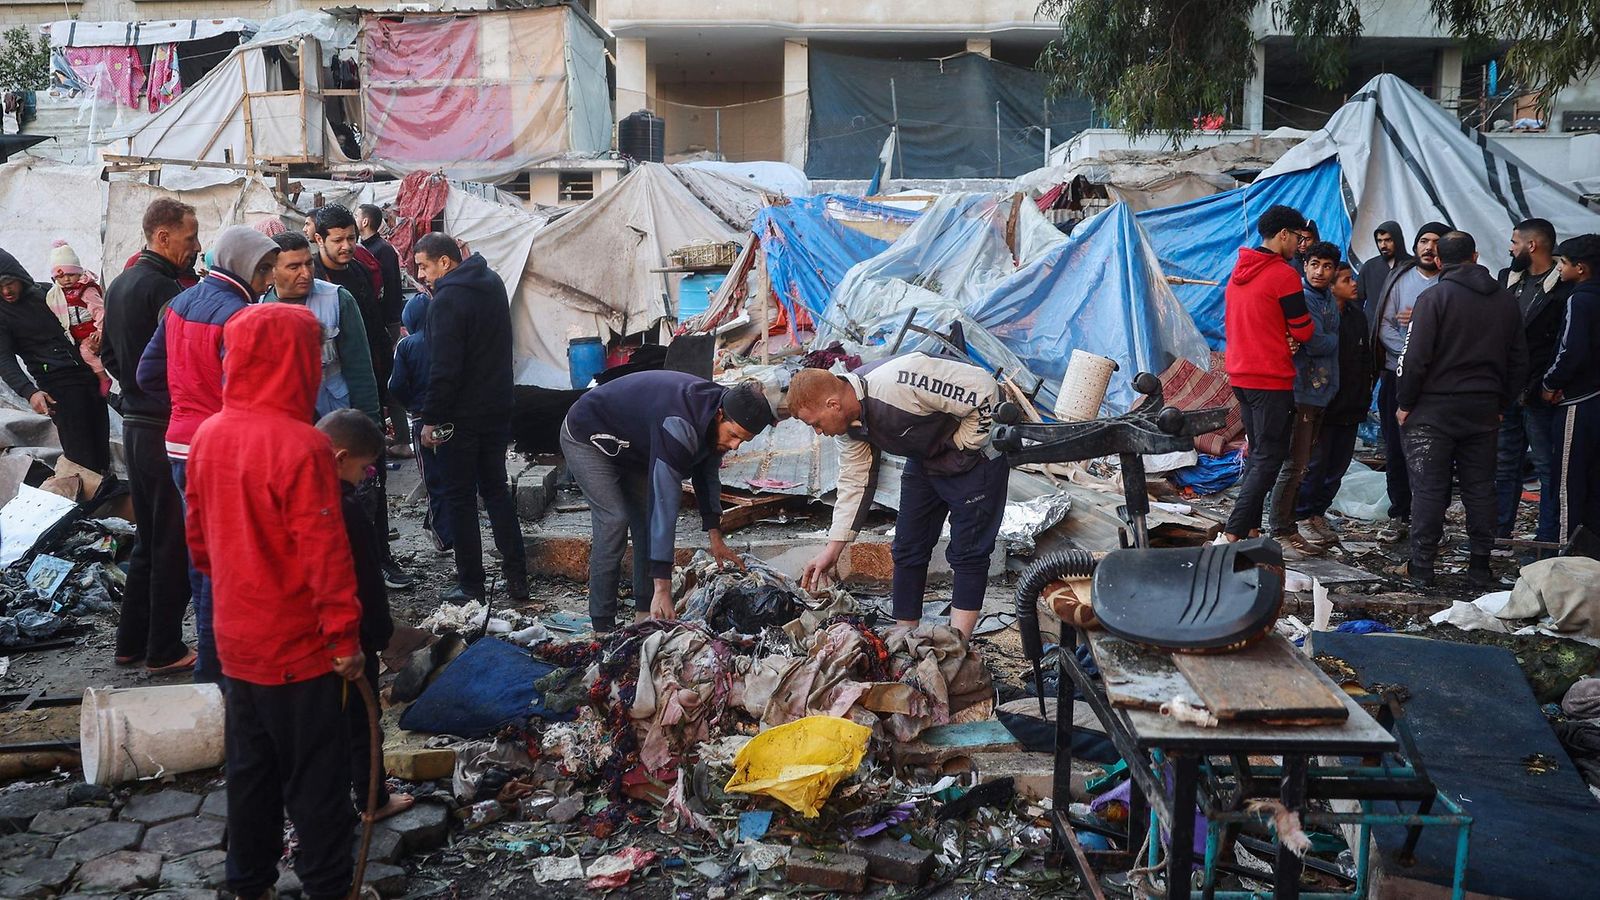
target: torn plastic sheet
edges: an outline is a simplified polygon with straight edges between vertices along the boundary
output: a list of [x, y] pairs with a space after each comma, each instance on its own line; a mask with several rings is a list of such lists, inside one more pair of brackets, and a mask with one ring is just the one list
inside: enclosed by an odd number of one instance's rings
[[657, 853], [635, 847], [627, 847], [616, 853], [600, 857], [589, 865], [586, 873], [587, 879], [585, 886], [588, 890], [611, 890], [627, 885], [635, 873], [648, 867], [659, 859]]
[[585, 877], [580, 857], [575, 856], [567, 857], [546, 856], [537, 858], [531, 861], [530, 866], [537, 884], [545, 884], [553, 882], [573, 881]]
[[805, 308], [815, 320], [825, 317], [835, 290], [851, 267], [888, 249], [889, 242], [869, 235], [844, 223], [852, 218], [907, 223], [917, 218], [912, 212], [841, 195], [822, 195], [808, 198], [792, 198], [788, 204], [767, 207], [760, 212], [752, 229], [760, 240], [773, 293], [788, 313], [791, 326], [795, 321], [796, 305]]
[[1031, 555], [1035, 549], [1035, 540], [1039, 534], [1055, 526], [1068, 515], [1072, 507], [1072, 498], [1069, 493], [1062, 492], [1040, 496], [1023, 502], [1008, 502], [1004, 510], [999, 536], [1009, 553]]

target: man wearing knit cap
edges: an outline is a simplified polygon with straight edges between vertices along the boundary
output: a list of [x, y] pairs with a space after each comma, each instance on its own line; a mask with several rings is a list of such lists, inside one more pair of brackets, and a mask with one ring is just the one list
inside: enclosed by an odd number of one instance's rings
[[745, 383], [731, 389], [688, 373], [660, 370], [629, 374], [588, 391], [569, 411], [560, 434], [564, 458], [590, 505], [593, 534], [589, 580], [590, 615], [597, 633], [617, 627], [619, 568], [630, 530], [633, 538], [633, 598], [637, 617], [676, 618], [670, 591], [677, 519], [684, 478], [692, 478], [702, 523], [717, 563], [744, 568], [736, 553], [727, 546], [720, 531], [719, 470], [722, 456], [775, 423], [774, 412], [757, 384]]
[[1437, 282], [1440, 271], [1437, 249], [1438, 239], [1452, 229], [1441, 222], [1429, 222], [1418, 230], [1413, 245], [1414, 256], [1399, 263], [1392, 269], [1379, 290], [1368, 295], [1372, 300], [1369, 306], [1376, 370], [1380, 372], [1378, 404], [1381, 432], [1385, 446], [1386, 461], [1385, 472], [1390, 503], [1388, 514], [1395, 522], [1378, 534], [1381, 541], [1394, 542], [1406, 539], [1412, 504], [1411, 488], [1405, 460], [1404, 440], [1396, 416], [1397, 409], [1398, 367], [1415, 304], [1423, 291]]
[[1600, 532], [1600, 235], [1588, 234], [1567, 239], [1556, 248], [1562, 281], [1573, 286], [1568, 302], [1565, 325], [1555, 360], [1542, 378], [1542, 399], [1560, 407], [1562, 418], [1556, 432], [1558, 440], [1555, 455], [1560, 492], [1560, 539], [1570, 539], [1580, 526]]
[[[186, 491], [189, 445], [200, 424], [222, 409], [223, 381], [223, 327], [235, 315], [257, 301], [271, 284], [279, 245], [250, 226], [238, 225], [223, 230], [212, 247], [215, 264], [199, 284], [176, 297], [161, 318], [155, 333], [139, 361], [136, 380], [143, 391], [170, 395], [171, 413], [165, 441], [179, 493]], [[198, 660], [195, 665], [196, 682], [220, 682], [221, 676], [212, 629], [211, 582], [190, 563], [190, 580], [195, 609]]]
[[0, 378], [39, 414], [50, 417], [56, 426], [64, 456], [78, 464], [103, 474], [110, 465], [108, 410], [96, 377], [46, 301], [47, 286], [37, 283], [11, 254], [0, 249]]

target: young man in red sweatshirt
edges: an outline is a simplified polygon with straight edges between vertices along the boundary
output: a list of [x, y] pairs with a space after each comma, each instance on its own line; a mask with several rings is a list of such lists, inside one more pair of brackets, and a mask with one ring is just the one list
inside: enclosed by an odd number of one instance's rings
[[321, 377], [321, 327], [311, 311], [287, 303], [247, 307], [225, 323], [222, 410], [199, 426], [188, 449], [186, 530], [194, 565], [212, 579], [215, 642], [227, 688], [225, 747], [228, 782], [227, 882], [239, 898], [265, 897], [276, 882], [283, 845], [282, 813], [286, 809], [301, 839], [294, 867], [308, 898], [332, 900], [349, 894], [353, 871], [350, 746], [343, 703], [350, 682], [362, 677], [365, 659], [359, 644], [360, 607], [350, 545], [341, 511], [341, 494], [330, 439], [311, 424]]
[[1229, 540], [1240, 540], [1260, 530], [1265, 501], [1290, 451], [1296, 413], [1294, 350], [1314, 334], [1314, 325], [1306, 305], [1299, 275], [1288, 261], [1296, 255], [1300, 232], [1306, 228], [1305, 219], [1297, 210], [1282, 205], [1268, 208], [1256, 222], [1261, 246], [1240, 249], [1238, 260], [1225, 289], [1226, 372], [1242, 411], [1249, 446], [1240, 493], [1225, 528]]

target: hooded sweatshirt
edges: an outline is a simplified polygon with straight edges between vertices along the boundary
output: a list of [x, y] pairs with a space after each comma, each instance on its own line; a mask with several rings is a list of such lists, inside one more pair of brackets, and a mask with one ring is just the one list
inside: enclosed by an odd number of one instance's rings
[[1491, 430], [1497, 427], [1499, 414], [1520, 392], [1527, 381], [1527, 353], [1520, 311], [1516, 302], [1486, 269], [1474, 263], [1446, 266], [1437, 283], [1422, 292], [1415, 305], [1406, 344], [1398, 365], [1397, 405], [1400, 409], [1421, 411], [1431, 400], [1452, 399], [1452, 418], [1467, 417], [1450, 425], [1475, 424]]
[[418, 292], [407, 302], [402, 313], [402, 322], [408, 333], [397, 345], [394, 364], [388, 386], [391, 397], [413, 416], [423, 407], [428, 389], [430, 368], [425, 327], [430, 301], [429, 295]]
[[426, 326], [430, 367], [428, 392], [419, 418], [427, 425], [450, 423], [481, 428], [503, 428], [509, 426], [512, 404], [512, 345], [509, 303], [504, 282], [489, 267], [481, 254], [474, 253], [435, 283]]
[[[26, 286], [22, 295], [15, 303], [0, 301], [0, 378], [25, 401], [39, 390], [78, 381], [93, 381], [94, 377], [78, 349], [46, 302], [47, 286], [35, 282], [24, 267], [8, 252], [0, 249], [0, 277], [21, 280]], [[18, 362], [19, 357], [32, 375], [32, 381]]]
[[1374, 239], [1381, 233], [1389, 234], [1395, 243], [1395, 254], [1392, 259], [1384, 257], [1380, 252], [1362, 264], [1358, 273], [1358, 291], [1357, 302], [1365, 312], [1368, 308], [1368, 297], [1377, 297], [1391, 271], [1412, 258], [1405, 248], [1404, 235], [1397, 221], [1390, 220], [1382, 223], [1374, 230]]
[[163, 316], [138, 365], [137, 380], [142, 391], [169, 394], [171, 414], [166, 437], [168, 455], [177, 460], [187, 459], [190, 441], [201, 423], [222, 408], [224, 326], [230, 318], [256, 301], [248, 279], [264, 258], [279, 251], [276, 243], [247, 225], [224, 229], [215, 246], [216, 264], [199, 284], [176, 297]]
[[1575, 286], [1568, 299], [1566, 320], [1556, 356], [1543, 378], [1544, 389], [1563, 392], [1559, 405], [1571, 405], [1600, 395], [1600, 280], [1592, 279]]
[[267, 304], [248, 308], [229, 320], [222, 333], [228, 349], [221, 411], [201, 424], [193, 438], [188, 467], [186, 528], [193, 565], [213, 579], [214, 593], [213, 619], [218, 653], [225, 676], [261, 685], [281, 685], [331, 673], [333, 658], [358, 654], [360, 611], [350, 545], [341, 511], [341, 494], [329, 438], [310, 424], [321, 378], [319, 321], [306, 309], [288, 304]]
[[1306, 305], [1300, 276], [1281, 256], [1263, 248], [1241, 248], [1235, 268], [1225, 289], [1225, 367], [1232, 387], [1246, 389], [1294, 391], [1297, 372], [1287, 337], [1303, 343], [1314, 337], [1314, 324]]
[[720, 527], [720, 454], [716, 452], [711, 430], [727, 388], [698, 376], [665, 370], [632, 373], [587, 391], [568, 412], [563, 430], [575, 441], [591, 444], [627, 468], [646, 472], [649, 480], [649, 564], [651, 578], [671, 578], [677, 520], [684, 478], [691, 476], [704, 529]]

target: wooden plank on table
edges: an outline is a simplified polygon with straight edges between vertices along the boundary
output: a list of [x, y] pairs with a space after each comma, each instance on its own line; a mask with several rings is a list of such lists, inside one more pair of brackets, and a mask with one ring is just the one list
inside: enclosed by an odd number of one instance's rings
[[1220, 720], [1266, 720], [1339, 721], [1349, 716], [1342, 692], [1305, 656], [1280, 635], [1273, 634], [1239, 651], [1211, 654], [1173, 654], [1173, 661], [1210, 711]]
[[1096, 663], [1099, 668], [1108, 699], [1114, 707], [1154, 710], [1175, 697], [1182, 696], [1193, 705], [1200, 705], [1198, 695], [1174, 664], [1170, 653], [1142, 646], [1113, 636], [1103, 631], [1091, 631], [1089, 635]]
[[1348, 584], [1374, 582], [1381, 580], [1379, 576], [1326, 557], [1312, 558], [1294, 562], [1288, 567], [1294, 570], [1317, 579], [1327, 586], [1339, 584]]

